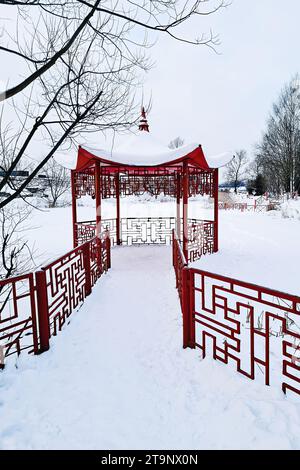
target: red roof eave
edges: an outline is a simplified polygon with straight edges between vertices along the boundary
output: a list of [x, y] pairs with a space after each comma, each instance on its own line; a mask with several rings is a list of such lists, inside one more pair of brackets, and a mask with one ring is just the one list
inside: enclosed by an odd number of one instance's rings
[[98, 161], [104, 165], [112, 167], [111, 171], [113, 172], [118, 170], [118, 168], [125, 168], [130, 171], [131, 170], [135, 171], [140, 168], [149, 168], [156, 169], [181, 165], [184, 161], [188, 160], [190, 165], [195, 166], [204, 170], [209, 170], [210, 168], [206, 160], [201, 145], [189, 153], [174, 160], [153, 165], [138, 165], [126, 164], [111, 160], [106, 159], [95, 155], [83, 148], [79, 146], [78, 152], [78, 156], [77, 160], [76, 171], [81, 171], [90, 167], [97, 161]]

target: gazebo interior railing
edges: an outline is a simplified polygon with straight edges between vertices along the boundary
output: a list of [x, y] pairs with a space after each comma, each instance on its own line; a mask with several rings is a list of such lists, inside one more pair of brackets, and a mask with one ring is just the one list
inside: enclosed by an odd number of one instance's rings
[[[172, 232], [176, 227], [177, 221], [176, 217], [130, 217], [120, 219], [120, 229], [121, 245], [127, 246], [136, 245], [172, 245]], [[214, 252], [214, 221], [188, 218], [188, 244], [189, 262], [197, 261], [203, 255]], [[85, 242], [96, 235], [96, 221], [85, 221], [76, 223], [76, 238], [79, 245]], [[117, 219], [103, 219], [101, 222], [101, 230], [109, 230], [112, 246], [117, 245]], [[181, 218], [181, 231], [183, 228], [183, 222]]]
[[[188, 260], [192, 262], [200, 258], [203, 254], [216, 252], [218, 248], [218, 170], [197, 168], [189, 165], [181, 166], [149, 168], [139, 167], [129, 170], [122, 167], [97, 166], [97, 161], [95, 165], [85, 169], [72, 171], [73, 217], [74, 246], [80, 245], [96, 235], [97, 231], [109, 230], [111, 239], [113, 245], [172, 245], [172, 230], [176, 229], [180, 236], [184, 251]], [[174, 216], [166, 217], [144, 217], [120, 217], [120, 211], [121, 201], [127, 196], [140, 196], [146, 193], [155, 197], [161, 194], [174, 198]], [[214, 220], [206, 220], [188, 218], [188, 198], [197, 195], [206, 195], [214, 200]], [[96, 215], [95, 220], [87, 221], [77, 221], [77, 200], [85, 196], [89, 196], [95, 200]], [[114, 198], [116, 202], [116, 217], [108, 219], [101, 218], [101, 200]]]

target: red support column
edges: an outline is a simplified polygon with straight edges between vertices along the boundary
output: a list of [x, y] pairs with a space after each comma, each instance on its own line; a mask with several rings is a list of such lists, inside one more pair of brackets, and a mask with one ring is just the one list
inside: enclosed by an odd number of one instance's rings
[[96, 236], [100, 236], [102, 230], [101, 229], [101, 221], [102, 217], [101, 210], [101, 171], [100, 162], [96, 160], [95, 165], [95, 193], [96, 213]]
[[219, 170], [215, 168], [214, 173], [214, 252], [218, 252], [218, 230], [219, 220], [218, 209], [219, 211], [218, 204], [218, 196], [219, 186], [218, 181], [219, 177], [218, 175]]
[[78, 243], [77, 238], [77, 210], [76, 189], [76, 174], [75, 170], [71, 170], [71, 182], [72, 202], [72, 214], [73, 234], [73, 245], [74, 249], [76, 247]]
[[182, 270], [182, 302], [183, 324], [183, 347], [195, 349], [195, 325], [193, 301], [193, 296], [194, 294], [191, 283], [193, 274], [191, 273], [191, 269], [184, 267]]
[[37, 305], [38, 317], [39, 339], [39, 344], [40, 342], [39, 351], [41, 353], [47, 351], [50, 347], [49, 343], [50, 333], [49, 312], [48, 303], [47, 287], [46, 278], [46, 273], [43, 271], [37, 271], [36, 274], [36, 283]]
[[188, 261], [188, 206], [189, 184], [188, 163], [189, 162], [185, 161], [184, 160], [183, 167], [183, 178], [182, 182], [183, 190], [183, 252], [185, 256], [187, 263]]
[[115, 177], [116, 195], [116, 235], [117, 245], [121, 245], [121, 229], [120, 210], [120, 186], [119, 173], [116, 173]]
[[176, 176], [176, 230], [179, 240], [181, 240], [181, 220], [180, 209], [181, 189], [181, 175], [178, 173]]
[[106, 270], [110, 269], [111, 267], [111, 240], [109, 234], [109, 232], [107, 232], [106, 235], [105, 244], [106, 242], [107, 259], [107, 263]]

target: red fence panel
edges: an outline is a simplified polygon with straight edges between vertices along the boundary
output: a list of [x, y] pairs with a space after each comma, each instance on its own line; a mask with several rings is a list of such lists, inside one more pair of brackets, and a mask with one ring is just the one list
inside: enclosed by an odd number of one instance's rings
[[4, 368], [5, 358], [15, 353], [19, 354], [23, 349], [36, 354], [49, 350], [49, 338], [61, 330], [67, 319], [74, 310], [78, 308], [92, 289], [96, 282], [110, 267], [110, 239], [107, 232], [101, 233], [101, 238], [95, 237], [49, 264], [36, 273], [31, 273], [5, 280], [0, 280], [0, 368]]
[[35, 301], [34, 278], [32, 273], [0, 281], [0, 367], [4, 367], [5, 358], [15, 353], [19, 354], [23, 350], [36, 353], [38, 352], [38, 339]]
[[46, 280], [48, 300], [50, 331], [50, 335], [56, 335], [62, 328], [67, 319], [71, 314], [83, 301], [85, 297], [85, 275], [83, 253], [81, 246], [80, 246], [43, 268], [46, 275]]
[[[135, 218], [122, 218], [120, 226], [121, 234], [121, 242], [123, 245], [146, 244], [151, 244], [170, 245], [172, 240], [172, 229], [175, 228], [176, 221], [176, 217], [141, 217]], [[78, 244], [83, 243], [95, 236], [96, 230], [96, 222], [94, 221], [77, 222], [75, 230], [76, 230], [75, 237]], [[117, 245], [117, 230], [116, 219], [103, 219], [101, 222], [101, 230], [103, 231], [108, 230], [109, 232], [112, 245]]]
[[[138, 218], [122, 218], [120, 226], [121, 233], [121, 244], [130, 246], [136, 244], [150, 244], [169, 245], [172, 241], [172, 231], [176, 225], [176, 217], [140, 217]], [[214, 221], [194, 219], [188, 218], [189, 262], [200, 259], [202, 255], [214, 252]], [[76, 223], [76, 239], [78, 244], [82, 244], [95, 236], [96, 230], [96, 221], [85, 221]], [[101, 231], [109, 231], [112, 246], [117, 244], [116, 224], [116, 219], [103, 219], [101, 222]]]
[[263, 287], [195, 269], [190, 269], [191, 308], [191, 316], [193, 320], [195, 337], [194, 346], [199, 347], [205, 356], [209, 349], [209, 342], [212, 346], [211, 351], [214, 358], [226, 364], [233, 364], [237, 371], [251, 379], [260, 378], [263, 372], [265, 384], [280, 383], [284, 393], [288, 390], [300, 394], [300, 330], [298, 326], [300, 318], [300, 297], [280, 292]]
[[200, 270], [188, 267], [182, 252], [180, 242], [174, 231], [173, 238], [173, 263], [183, 316], [183, 347], [200, 348], [204, 356], [210, 353], [214, 359], [234, 367], [240, 373], [253, 380], [263, 378], [266, 385], [275, 384], [280, 385], [285, 394], [288, 391], [300, 395], [300, 297]]
[[200, 259], [203, 255], [210, 254], [214, 253], [214, 221], [210, 221], [206, 220], [203, 221], [194, 219], [189, 219], [188, 230], [188, 261], [193, 262]]
[[105, 236], [101, 239], [96, 237], [81, 245], [44, 267], [42, 269], [46, 276], [46, 280], [48, 304], [48, 311], [51, 336], [56, 335], [62, 328], [68, 318], [83, 302], [86, 296], [90, 294], [92, 288], [104, 272], [109, 268], [110, 262], [110, 246], [108, 242], [109, 238]]

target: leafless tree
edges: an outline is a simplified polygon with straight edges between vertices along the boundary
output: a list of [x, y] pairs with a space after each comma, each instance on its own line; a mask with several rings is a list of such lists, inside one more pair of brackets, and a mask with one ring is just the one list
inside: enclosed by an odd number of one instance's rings
[[257, 162], [267, 183], [268, 190], [275, 193], [286, 192], [292, 193], [300, 190], [300, 81], [299, 76], [295, 76], [283, 89], [280, 94], [279, 98], [273, 106], [272, 112], [268, 120], [267, 128], [258, 147], [257, 154]]
[[225, 177], [227, 182], [233, 184], [235, 193], [237, 193], [237, 189], [240, 182], [245, 176], [247, 166], [248, 162], [247, 154], [245, 150], [240, 150], [236, 152], [235, 156], [226, 167]]
[[3, 209], [0, 209], [0, 229], [1, 233], [0, 238], [0, 252], [1, 256], [0, 271], [0, 279], [6, 279], [15, 275], [19, 275], [28, 271], [33, 264], [32, 250], [24, 237], [24, 233], [26, 229], [26, 221], [30, 214], [31, 210], [28, 205], [23, 204], [22, 207], [16, 206]]
[[[0, 98], [1, 102], [12, 104], [16, 118], [11, 126], [2, 113], [2, 128], [8, 127], [9, 152], [11, 156], [9, 165], [2, 165], [4, 157], [0, 155], [1, 166], [5, 166], [6, 174], [0, 183], [0, 191], [8, 184], [12, 184], [11, 174], [25, 158], [35, 158], [34, 168], [29, 177], [20, 185], [14, 189], [13, 194], [0, 202], [0, 207], [4, 207], [16, 197], [20, 196], [30, 182], [58, 150], [70, 148], [83, 133], [126, 128], [135, 121], [134, 92], [141, 81], [141, 72], [151, 67], [146, 52], [156, 39], [154, 34], [165, 34], [178, 41], [215, 48], [219, 39], [211, 33], [196, 38], [180, 37], [179, 32], [180, 25], [193, 17], [207, 16], [226, 6], [224, 0], [158, 0], [137, 2], [130, 0], [66, 0], [59, 2], [52, 0], [0, 0], [0, 5], [18, 16], [15, 36], [3, 25], [0, 52], [15, 59], [17, 66], [23, 62], [30, 70], [22, 80], [3, 91]], [[42, 156], [38, 159], [33, 155], [37, 142], [45, 142]], [[17, 129], [16, 121], [20, 122]]]
[[171, 141], [170, 141], [169, 145], [168, 145], [170, 149], [175, 149], [180, 147], [184, 144], [184, 140], [179, 136], [177, 137]]
[[[216, 12], [227, 5], [224, 0], [187, 0], [183, 2], [179, 0], [143, 0], [139, 2], [131, 0], [65, 0], [61, 2], [54, 0], [0, 0], [0, 4], [16, 8], [25, 20], [28, 26], [29, 19], [37, 15], [37, 21], [32, 21], [32, 29], [35, 35], [42, 21], [53, 21], [50, 27], [55, 28], [55, 20], [66, 20], [66, 28], [72, 31], [66, 38], [60, 29], [59, 36], [54, 39], [54, 51], [38, 51], [38, 57], [32, 44], [29, 49], [20, 45], [17, 40], [18, 47], [9, 46], [1, 46], [0, 50], [6, 53], [12, 54], [27, 61], [35, 66], [35, 70], [20, 83], [4, 91], [1, 96], [2, 100], [8, 99], [23, 90], [54, 66], [58, 60], [63, 60], [64, 55], [70, 50], [80, 36], [88, 30], [95, 31], [102, 41], [102, 46], [106, 47], [110, 42], [115, 47], [125, 46], [130, 56], [132, 52], [128, 46], [133, 40], [129, 33], [136, 27], [144, 33], [150, 32], [163, 33], [177, 40], [198, 45], [204, 45], [213, 49], [218, 43], [218, 38], [211, 33], [192, 39], [179, 36], [177, 32], [181, 24], [193, 16], [206, 16]], [[140, 45], [147, 46], [147, 40], [144, 39]]]
[[47, 178], [43, 179], [46, 186], [45, 189], [48, 195], [49, 206], [53, 208], [57, 206], [59, 201], [70, 189], [70, 172], [60, 165], [52, 158], [46, 165], [43, 171], [46, 177]]

